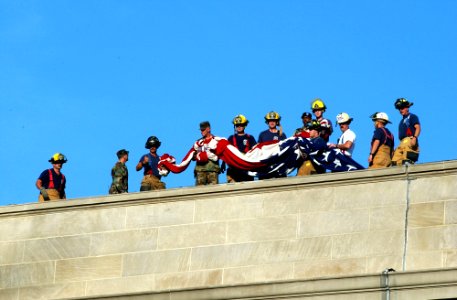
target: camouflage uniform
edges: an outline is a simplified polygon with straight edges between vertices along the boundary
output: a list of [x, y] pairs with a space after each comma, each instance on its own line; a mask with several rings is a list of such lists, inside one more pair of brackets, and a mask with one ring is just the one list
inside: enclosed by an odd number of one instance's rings
[[218, 162], [213, 162], [215, 161], [208, 160], [208, 161], [204, 163], [199, 163], [198, 161], [195, 167], [194, 172], [194, 173], [196, 180], [196, 185], [211, 185], [218, 184], [218, 175], [220, 172], [220, 167]]
[[127, 193], [128, 191], [128, 170], [124, 163], [120, 162], [117, 162], [111, 171], [112, 181], [112, 182], [111, 186], [109, 190], [109, 194], [114, 194]]

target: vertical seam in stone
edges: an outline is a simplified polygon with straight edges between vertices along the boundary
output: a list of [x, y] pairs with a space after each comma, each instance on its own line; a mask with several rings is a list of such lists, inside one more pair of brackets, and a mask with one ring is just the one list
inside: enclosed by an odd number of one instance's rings
[[405, 214], [404, 235], [404, 245], [402, 263], [402, 271], [406, 271], [406, 259], [408, 240], [408, 222], [410, 203], [410, 184], [409, 169], [409, 165], [405, 163], [406, 183], [406, 205]]
[[192, 272], [191, 271], [192, 257], [193, 247], [190, 248], [189, 259], [188, 268], [188, 272]]
[[372, 231], [371, 230], [371, 221], [372, 213], [374, 213], [373, 211], [373, 207], [369, 207], [368, 210], [368, 232]]
[[330, 260], [333, 260], [334, 258], [334, 242], [335, 236], [331, 236], [330, 239], [331, 243], [330, 248]]
[[160, 231], [161, 227], [157, 227], [156, 243], [156, 248], [152, 250], [159, 251], [157, 250], [161, 249], [159, 244], [160, 238], [159, 240]]
[[21, 258], [20, 262], [23, 263], [24, 263], [25, 256], [26, 242], [25, 240], [23, 241], [22, 242], [23, 245]]
[[193, 214], [192, 223], [195, 224], [196, 212], [196, 201], [193, 201]]
[[94, 234], [90, 234], [88, 235], [89, 237], [89, 246], [88, 253], [87, 257], [89, 257], [93, 256], [93, 251], [91, 250], [93, 250], [92, 246]]
[[122, 278], [123, 277], [124, 261], [125, 255], [121, 255], [123, 254], [119, 255], [121, 256], [120, 271], [119, 278]]
[[57, 267], [57, 260], [55, 260], [54, 263], [54, 271], [53, 282], [55, 285], [56, 281]]
[[300, 211], [299, 209], [297, 216], [297, 224], [296, 235], [296, 239], [300, 238], [299, 237], [300, 229]]
[[221, 282], [222, 280], [221, 285], [223, 285], [224, 284], [225, 272], [226, 269], [224, 268], [222, 268], [222, 275]]
[[123, 229], [127, 229], [127, 208], [124, 208], [124, 224]]
[[86, 281], [88, 280], [84, 281], [84, 295], [87, 296], [88, 296], [88, 281]]
[[228, 222], [225, 222], [225, 237], [224, 244], [227, 244], [228, 242], [228, 232], [229, 228], [228, 230], [229, 227]]
[[292, 265], [292, 279], [295, 279], [296, 278], [295, 271], [296, 266], [296, 262], [293, 262]]

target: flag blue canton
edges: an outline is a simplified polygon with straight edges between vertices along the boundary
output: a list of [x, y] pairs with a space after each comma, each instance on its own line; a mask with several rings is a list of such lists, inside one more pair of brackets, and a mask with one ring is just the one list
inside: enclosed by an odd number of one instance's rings
[[333, 172], [351, 171], [364, 169], [365, 168], [350, 157], [345, 155], [338, 149], [329, 149], [323, 139], [319, 138], [313, 139], [309, 139], [298, 137], [292, 137], [280, 142], [279, 143], [279, 151], [273, 154], [268, 158], [260, 161], [266, 166], [249, 173], [252, 175], [263, 175], [275, 173], [281, 176], [287, 175], [300, 166], [303, 162], [305, 157], [309, 157], [315, 164]]

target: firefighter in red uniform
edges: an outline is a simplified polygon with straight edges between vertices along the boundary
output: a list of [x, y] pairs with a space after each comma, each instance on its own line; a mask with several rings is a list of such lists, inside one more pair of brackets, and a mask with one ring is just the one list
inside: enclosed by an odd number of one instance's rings
[[[255, 139], [252, 135], [245, 133], [245, 129], [249, 122], [245, 116], [240, 114], [234, 117], [233, 122], [232, 122], [235, 130], [235, 134], [231, 135], [228, 139], [229, 143], [235, 146], [240, 152], [245, 153], [249, 151], [256, 143]], [[248, 175], [247, 171], [241, 170], [230, 166], [227, 170], [227, 182], [229, 183], [247, 181], [253, 181], [254, 177]]]
[[320, 98], [317, 98], [312, 102], [311, 107], [312, 111], [317, 121], [321, 124], [321, 128], [320, 135], [326, 142], [329, 142], [329, 138], [330, 136], [333, 132], [333, 126], [331, 120], [327, 119], [323, 115], [327, 108], [325, 104]]
[[36, 182], [36, 187], [40, 190], [40, 194], [38, 200], [39, 202], [52, 201], [63, 199], [66, 199], [65, 189], [66, 185], [66, 179], [64, 175], [61, 171], [63, 164], [67, 162], [66, 156], [61, 153], [55, 153], [49, 161], [53, 167], [42, 172]]
[[375, 130], [373, 136], [370, 148], [370, 153], [368, 159], [369, 164], [369, 168], [382, 168], [391, 166], [391, 159], [394, 146], [394, 138], [391, 132], [385, 126], [390, 122], [387, 114], [383, 112], [376, 112], [370, 116], [370, 117], [374, 123]]
[[420, 122], [418, 116], [410, 112], [409, 110], [413, 103], [404, 98], [398, 98], [394, 104], [395, 108], [399, 110], [400, 114], [402, 115], [402, 119], [399, 124], [398, 131], [400, 141], [400, 145], [396, 149], [393, 156], [392, 161], [392, 165], [401, 165], [406, 162], [414, 163], [418, 160], [419, 154], [419, 146], [418, 139], [421, 132], [421, 127]]

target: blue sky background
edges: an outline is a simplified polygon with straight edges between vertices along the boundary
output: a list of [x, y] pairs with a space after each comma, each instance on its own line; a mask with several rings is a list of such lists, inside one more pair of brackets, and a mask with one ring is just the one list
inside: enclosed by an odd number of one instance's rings
[[[134, 169], [141, 155], [148, 152], [143, 146], [148, 136], [156, 134], [162, 142], [160, 154], [169, 153], [180, 161], [200, 134], [198, 127], [199, 121], [210, 120], [213, 134], [226, 137], [234, 131], [230, 120], [238, 113], [245, 114], [250, 121], [247, 131], [256, 137], [266, 127], [263, 118], [268, 111], [275, 110], [281, 115], [285, 133], [289, 136], [301, 124], [301, 112], [310, 110], [310, 102], [317, 97], [322, 98], [328, 107], [325, 116], [335, 122], [335, 116], [344, 110], [355, 119], [351, 127], [357, 134], [354, 158], [366, 167], [373, 127], [369, 115], [377, 111], [385, 111], [393, 122], [389, 127], [396, 136], [400, 115], [393, 105], [396, 98], [405, 97], [416, 104], [410, 109], [420, 117], [422, 128], [420, 163], [456, 159], [457, 69], [457, 0], [348, 1], [263, 0], [253, 1], [102, 1], [0, 1], [0, 82], [1, 124], [0, 148], [2, 183], [0, 190], [0, 205], [36, 202], [38, 193], [34, 185], [40, 173], [51, 166], [47, 160], [56, 152], [63, 152], [70, 160], [62, 169], [68, 180], [67, 197], [72, 198], [106, 195], [111, 181], [110, 171], [117, 159], [115, 152], [123, 147], [129, 150], [130, 192], [138, 192], [142, 175]], [[194, 185], [193, 165], [181, 174], [171, 174], [163, 180], [169, 189]], [[341, 133], [338, 127], [330, 140], [334, 143]], [[225, 182], [225, 173], [219, 178]]]

